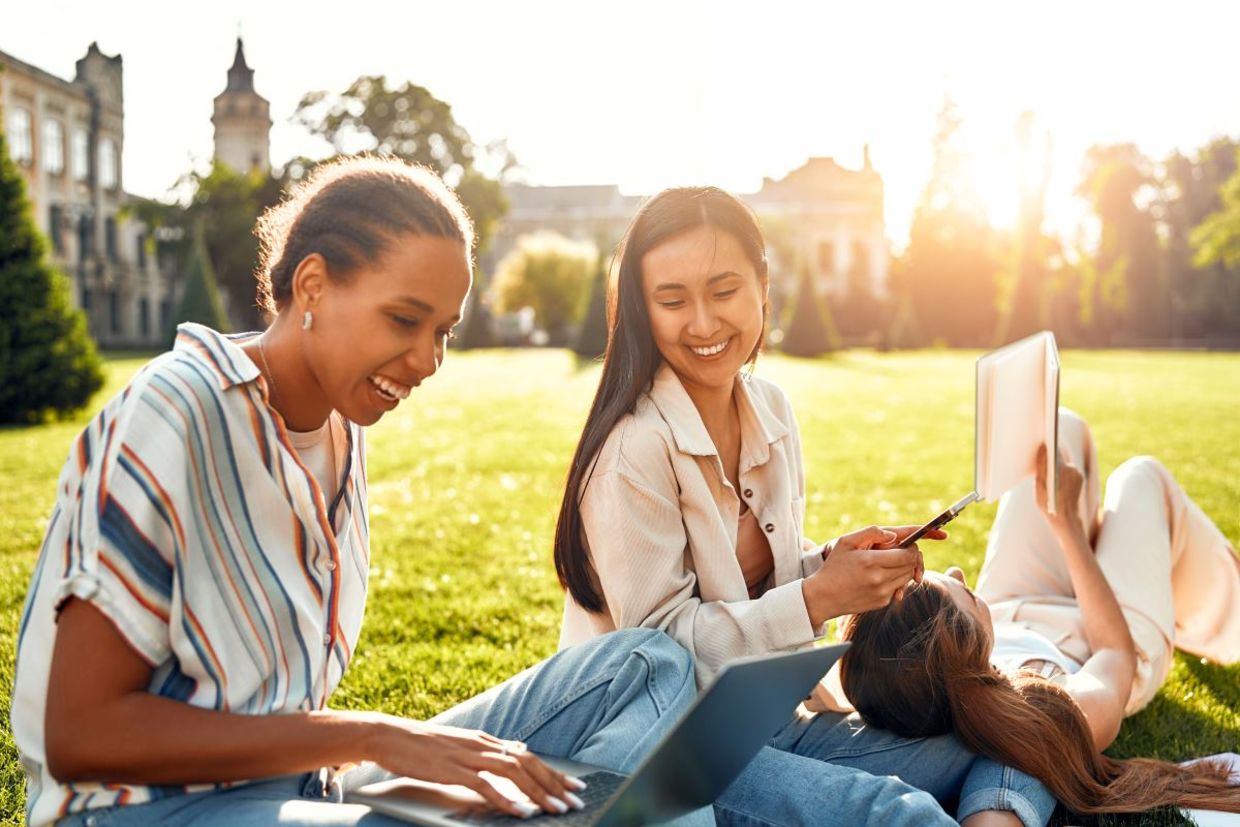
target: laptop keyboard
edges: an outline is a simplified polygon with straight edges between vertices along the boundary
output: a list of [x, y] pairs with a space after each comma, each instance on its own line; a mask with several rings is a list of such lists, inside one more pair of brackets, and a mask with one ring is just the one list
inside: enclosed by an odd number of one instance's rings
[[627, 776], [605, 771], [598, 771], [585, 775], [582, 779], [589, 786], [578, 794], [586, 806], [580, 810], [571, 810], [563, 815], [541, 813], [526, 820], [495, 812], [482, 812], [462, 811], [449, 814], [447, 818], [469, 825], [530, 825], [553, 824], [557, 827], [573, 827], [591, 825], [596, 819], [598, 810], [607, 803], [619, 787], [627, 780]]

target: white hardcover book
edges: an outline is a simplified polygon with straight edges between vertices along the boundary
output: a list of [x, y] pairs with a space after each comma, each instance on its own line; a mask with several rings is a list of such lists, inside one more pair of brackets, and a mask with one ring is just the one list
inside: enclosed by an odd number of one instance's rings
[[982, 501], [995, 501], [1036, 471], [1038, 451], [1042, 444], [1047, 445], [1046, 464], [1049, 509], [1053, 512], [1056, 493], [1056, 469], [1060, 363], [1053, 332], [1043, 331], [979, 357], [976, 368], [975, 455], [975, 491]]

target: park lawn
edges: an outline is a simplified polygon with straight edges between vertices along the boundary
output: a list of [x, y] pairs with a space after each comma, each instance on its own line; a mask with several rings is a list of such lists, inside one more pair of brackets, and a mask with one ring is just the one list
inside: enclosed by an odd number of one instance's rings
[[[551, 540], [565, 469], [598, 377], [598, 368], [561, 350], [452, 353], [444, 370], [368, 433], [372, 536], [372, 566], [368, 614], [353, 665], [331, 703], [338, 708], [369, 708], [427, 718], [555, 652], [562, 603], [551, 560]], [[919, 522], [969, 490], [972, 483], [973, 352], [932, 351], [887, 356], [860, 351], [814, 361], [765, 356], [756, 370], [784, 387], [798, 412], [809, 473], [806, 533], [820, 540], [866, 524]], [[1133, 454], [1160, 456], [1233, 542], [1240, 540], [1240, 355], [1127, 352], [1066, 352], [1061, 398], [1093, 424], [1105, 473]], [[67, 446], [89, 414], [70, 421], [0, 432], [0, 798], [0, 823], [19, 822], [23, 804], [23, 779], [10, 733], [9, 716], [17, 622]], [[1234, 749], [1240, 744], [1240, 666], [1224, 667], [1180, 655], [1166, 686], [1151, 707], [1127, 723], [1111, 754], [1176, 759]], [[952, 539], [927, 548], [928, 564], [936, 569], [957, 562], [973, 577], [980, 564], [994, 504], [973, 507], [951, 526]], [[116, 357], [108, 361], [109, 384], [91, 406], [96, 411], [143, 362]]]

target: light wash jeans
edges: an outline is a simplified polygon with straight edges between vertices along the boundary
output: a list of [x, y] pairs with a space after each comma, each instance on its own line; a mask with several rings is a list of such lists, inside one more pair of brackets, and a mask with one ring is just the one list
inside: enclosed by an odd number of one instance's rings
[[949, 812], [954, 811], [958, 821], [983, 810], [1011, 810], [1028, 827], [1045, 827], [1054, 812], [1056, 800], [1040, 781], [1020, 771], [973, 754], [951, 735], [928, 738], [905, 738], [866, 725], [858, 714], [820, 713], [809, 717], [796, 717], [769, 743], [772, 747], [832, 764], [855, 768], [877, 775], [891, 775], [916, 788], [928, 792]]
[[[661, 632], [633, 629], [600, 637], [567, 650], [434, 719], [438, 723], [482, 729], [503, 738], [525, 741], [535, 752], [562, 756], [622, 771], [631, 771], [674, 723], [696, 696], [690, 655]], [[899, 781], [765, 747], [715, 804], [714, 812], [702, 810], [676, 822], [685, 825], [779, 825], [823, 824], [919, 827], [953, 823], [929, 795]], [[71, 827], [136, 827], [142, 825], [332, 827], [389, 827], [400, 823], [358, 805], [340, 803], [340, 789], [325, 791], [317, 773], [264, 780], [224, 790], [172, 796], [149, 803], [108, 808], [72, 815], [57, 823]]]

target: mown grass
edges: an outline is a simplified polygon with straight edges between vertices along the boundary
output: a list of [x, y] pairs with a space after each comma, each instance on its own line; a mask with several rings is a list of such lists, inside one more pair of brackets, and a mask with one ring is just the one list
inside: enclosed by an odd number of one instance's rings
[[[551, 564], [551, 537], [565, 469], [597, 380], [598, 368], [559, 350], [452, 354], [444, 370], [368, 434], [373, 562], [367, 619], [355, 661], [332, 703], [339, 708], [371, 708], [427, 718], [554, 652], [562, 602]], [[820, 540], [867, 523], [919, 522], [972, 487], [972, 353], [929, 352], [896, 355], [850, 352], [822, 361], [766, 357], [757, 370], [784, 386], [798, 412], [809, 471], [808, 534]], [[1069, 351], [1065, 355], [1061, 400], [1090, 419], [1107, 473], [1131, 454], [1160, 456], [1234, 543], [1240, 535], [1240, 355]], [[0, 789], [0, 823], [21, 821], [24, 781], [10, 734], [9, 712], [17, 622], [62, 461], [89, 412], [69, 422], [0, 431]], [[1240, 666], [1225, 667], [1179, 656], [1169, 681], [1151, 707], [1127, 723], [1111, 754], [1176, 759], [1235, 749], [1240, 742]], [[993, 504], [973, 508], [952, 525], [952, 539], [926, 550], [932, 568], [958, 562], [972, 575], [980, 564]], [[142, 363], [138, 358], [109, 360], [109, 385], [91, 405], [96, 411]]]

